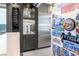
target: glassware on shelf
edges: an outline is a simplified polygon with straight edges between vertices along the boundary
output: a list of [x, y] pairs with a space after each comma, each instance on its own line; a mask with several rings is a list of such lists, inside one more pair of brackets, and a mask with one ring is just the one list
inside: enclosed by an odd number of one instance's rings
[[25, 8], [23, 12], [23, 17], [26, 18], [31, 18], [31, 9]]
[[30, 4], [28, 4], [28, 5], [24, 7], [23, 13], [23, 17], [26, 18], [31, 18], [31, 13]]
[[33, 7], [31, 10], [31, 18], [34, 18], [35, 16], [35, 9]]
[[27, 34], [25, 35], [30, 34], [35, 34], [35, 21], [33, 20], [23, 20], [23, 34]]

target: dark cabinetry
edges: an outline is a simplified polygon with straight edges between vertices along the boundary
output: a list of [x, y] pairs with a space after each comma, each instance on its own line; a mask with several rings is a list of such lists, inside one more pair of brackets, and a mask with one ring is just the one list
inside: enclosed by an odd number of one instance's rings
[[25, 4], [20, 4], [21, 18], [21, 34], [20, 32], [21, 36], [20, 43], [21, 52], [27, 51], [30, 50], [37, 49], [38, 47], [38, 8], [35, 7], [35, 5], [34, 7], [32, 3], [23, 3]]
[[19, 32], [20, 28], [19, 29], [20, 21], [20, 15], [19, 12], [20, 14], [19, 9], [19, 5], [17, 4], [18, 5], [8, 3], [7, 6], [7, 32]]
[[19, 31], [19, 8], [12, 7], [12, 31], [15, 32]]
[[38, 41], [34, 39], [36, 39], [35, 36], [36, 35], [23, 35], [23, 47], [22, 51], [27, 51], [33, 49], [35, 49], [37, 45], [36, 41], [37, 42]]

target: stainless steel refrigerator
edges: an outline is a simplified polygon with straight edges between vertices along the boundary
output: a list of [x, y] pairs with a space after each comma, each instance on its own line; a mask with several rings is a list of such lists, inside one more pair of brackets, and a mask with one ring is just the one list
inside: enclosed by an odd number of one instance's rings
[[51, 22], [50, 15], [51, 14], [45, 13], [38, 12], [38, 48], [41, 48], [50, 46], [51, 40], [51, 38], [50, 25]]

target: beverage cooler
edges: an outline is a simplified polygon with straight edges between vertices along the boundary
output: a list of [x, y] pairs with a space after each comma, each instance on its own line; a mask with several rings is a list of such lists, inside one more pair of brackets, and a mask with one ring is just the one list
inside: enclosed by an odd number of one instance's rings
[[21, 50], [19, 51], [24, 52], [31, 50], [33, 50], [38, 48], [38, 27], [37, 29], [38, 25], [38, 8], [34, 5], [36, 4], [30, 3], [22, 3], [24, 4], [20, 4], [20, 8], [21, 12], [20, 15], [21, 13], [21, 22], [20, 20], [21, 24], [20, 30], [21, 28], [20, 35], [21, 33], [20, 40], [20, 48]]
[[[53, 7], [54, 10], [55, 8], [55, 12], [53, 14], [52, 12], [51, 24], [52, 22], [51, 36], [51, 43], [52, 51], [52, 55], [57, 56], [79, 56], [79, 25], [78, 27], [79, 23], [79, 4], [75, 3], [70, 3], [66, 4], [68, 3], [64, 4], [60, 3], [62, 4], [55, 4]], [[58, 6], [60, 12], [59, 13], [59, 14], [56, 13], [57, 9]]]

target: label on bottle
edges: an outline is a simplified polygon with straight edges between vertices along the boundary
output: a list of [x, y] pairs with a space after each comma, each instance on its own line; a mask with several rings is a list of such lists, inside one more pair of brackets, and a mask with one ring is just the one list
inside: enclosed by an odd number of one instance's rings
[[75, 43], [74, 48], [75, 51], [78, 55], [79, 53], [79, 44]]
[[69, 51], [68, 50], [64, 50], [64, 56], [69, 56]]
[[76, 24], [77, 27], [79, 27], [79, 21], [77, 21]]
[[76, 33], [79, 34], [79, 28], [76, 28]]
[[79, 45], [79, 35], [76, 35], [76, 41]]
[[76, 19], [77, 20], [79, 20], [79, 14], [77, 14]]
[[75, 43], [70, 41], [64, 40], [63, 42], [65, 43], [63, 43], [65, 48], [69, 49], [74, 51], [74, 47]]

